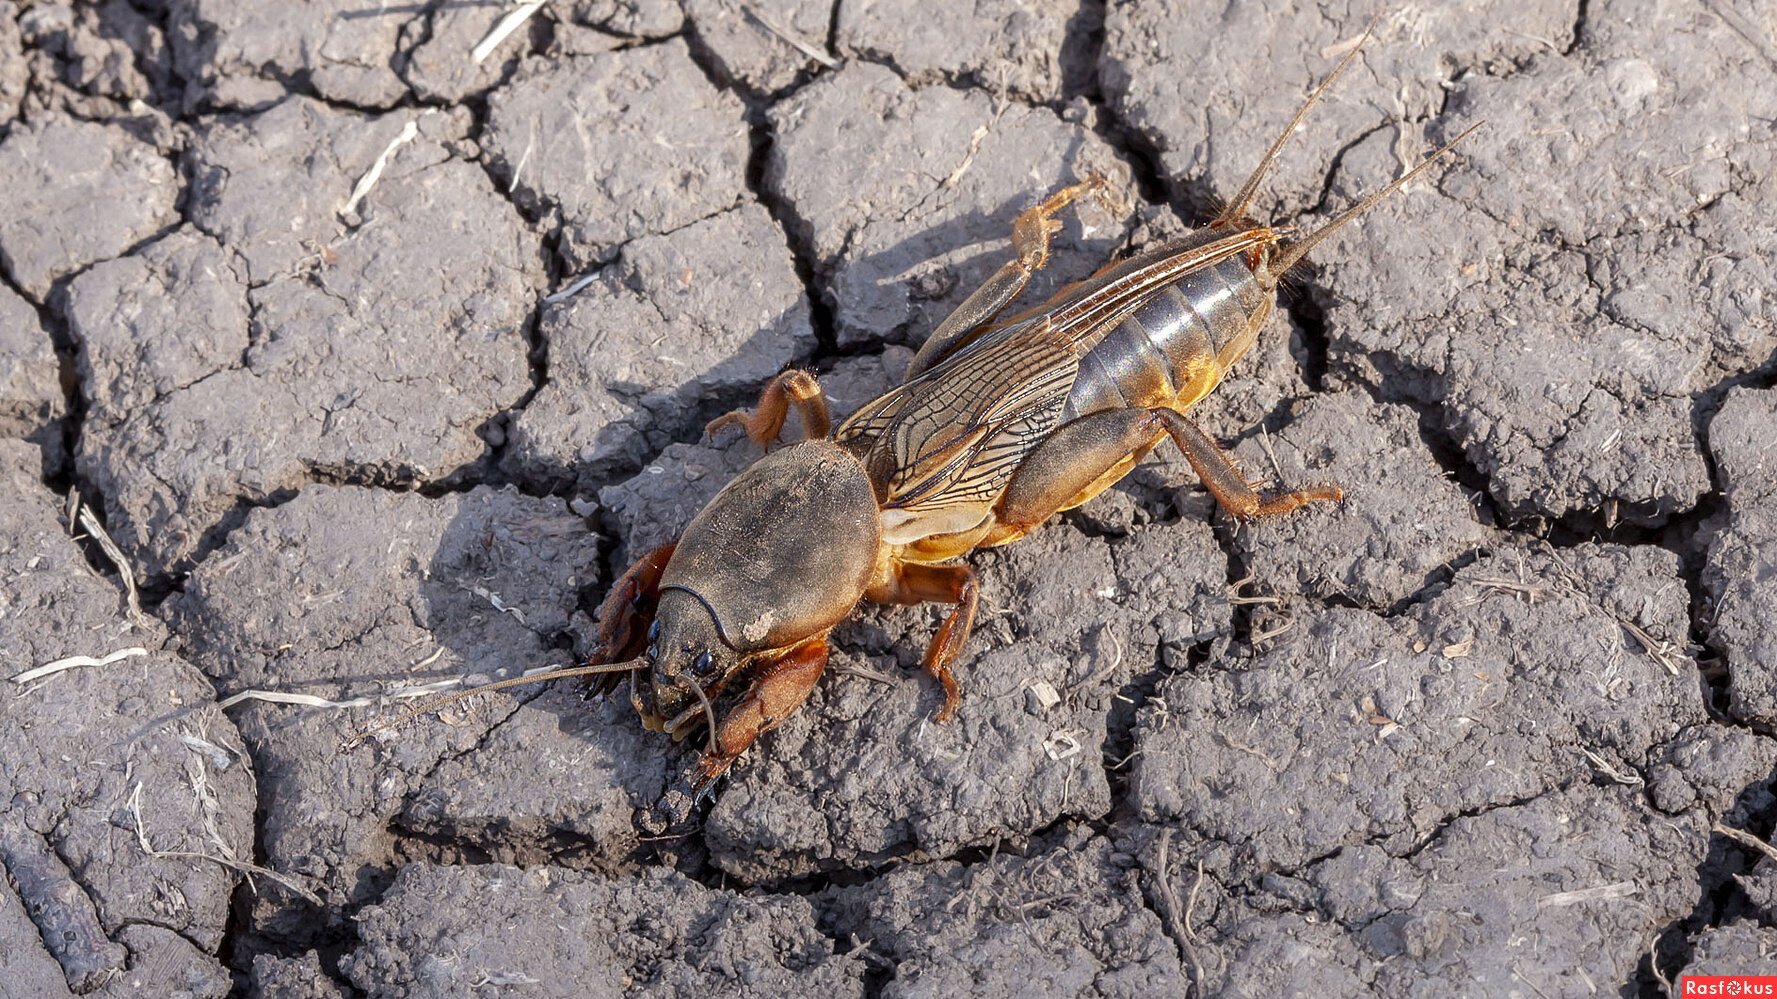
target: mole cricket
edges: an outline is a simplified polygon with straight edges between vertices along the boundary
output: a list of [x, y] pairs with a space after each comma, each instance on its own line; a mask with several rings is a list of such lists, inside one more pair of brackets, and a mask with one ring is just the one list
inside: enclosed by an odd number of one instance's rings
[[[1308, 97], [1227, 206], [1205, 227], [1106, 266], [1030, 309], [1000, 318], [1047, 259], [1059, 212], [1104, 185], [1097, 177], [1063, 188], [1015, 218], [1011, 258], [966, 299], [919, 348], [902, 383], [833, 426], [821, 387], [807, 370], [787, 370], [767, 384], [755, 408], [718, 417], [708, 432], [736, 424], [767, 451], [714, 497], [676, 540], [646, 553], [618, 579], [599, 609], [599, 648], [584, 666], [489, 684], [420, 706], [392, 725], [465, 696], [526, 682], [592, 674], [601, 693], [623, 684], [646, 727], [683, 739], [703, 727], [708, 743], [691, 777], [700, 795], [755, 742], [801, 707], [827, 665], [829, 634], [863, 599], [886, 604], [946, 603], [952, 608], [925, 651], [923, 664], [944, 689], [943, 722], [959, 708], [960, 689], [953, 670], [967, 643], [978, 600], [977, 576], [962, 556], [1018, 540], [1052, 515], [1085, 503], [1114, 484], [1162, 440], [1172, 440], [1222, 509], [1240, 520], [1282, 515], [1309, 503], [1339, 501], [1343, 490], [1325, 483], [1265, 495], [1254, 490], [1226, 452], [1187, 415], [1249, 350], [1274, 309], [1280, 280], [1317, 244], [1417, 176], [1480, 126], [1472, 126], [1398, 178], [1304, 237], [1290, 224], [1259, 224], [1246, 216], [1261, 181], [1307, 113], [1360, 52], [1367, 33]], [[792, 407], [800, 417], [806, 439], [771, 451]]]

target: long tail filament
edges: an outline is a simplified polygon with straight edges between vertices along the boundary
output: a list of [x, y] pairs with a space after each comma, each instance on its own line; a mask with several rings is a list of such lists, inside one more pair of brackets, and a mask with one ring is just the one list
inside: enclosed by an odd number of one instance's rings
[[1274, 264], [1274, 273], [1281, 275], [1298, 262], [1315, 246], [1337, 230], [1373, 207], [1382, 200], [1414, 179], [1485, 123], [1476, 122], [1397, 179], [1364, 199], [1309, 235], [1285, 248]]
[[1376, 21], [1374, 16], [1358, 41], [1333, 70], [1316, 88], [1299, 108], [1287, 126], [1274, 140], [1256, 168], [1252, 172], [1232, 201], [1210, 224], [1210, 228], [1223, 228], [1241, 221], [1245, 216], [1257, 194], [1258, 187], [1286, 144], [1314, 106], [1361, 51], [1372, 35]]

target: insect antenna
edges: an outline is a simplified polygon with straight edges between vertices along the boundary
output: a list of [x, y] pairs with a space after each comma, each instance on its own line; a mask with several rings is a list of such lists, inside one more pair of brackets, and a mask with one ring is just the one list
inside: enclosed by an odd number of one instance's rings
[[1283, 274], [1298, 262], [1314, 247], [1337, 230], [1368, 210], [1415, 178], [1482, 126], [1485, 122], [1476, 122], [1390, 184], [1366, 197], [1328, 223], [1302, 239], [1285, 247], [1272, 266], [1272, 273]]
[[434, 698], [410, 709], [400, 716], [362, 731], [343, 741], [338, 749], [340, 753], [350, 752], [375, 735], [403, 725], [425, 714], [430, 713], [455, 702], [505, 688], [566, 678], [627, 672], [643, 667], [645, 656], [613, 664], [582, 666], [513, 678], [483, 685]]
[[1243, 219], [1256, 196], [1258, 187], [1288, 141], [1323, 95], [1361, 51], [1371, 36], [1377, 19], [1374, 16], [1356, 43], [1331, 72], [1315, 89], [1299, 108], [1289, 123], [1274, 140], [1267, 151], [1233, 199], [1209, 224], [1209, 228], [1222, 228], [1236, 223]]

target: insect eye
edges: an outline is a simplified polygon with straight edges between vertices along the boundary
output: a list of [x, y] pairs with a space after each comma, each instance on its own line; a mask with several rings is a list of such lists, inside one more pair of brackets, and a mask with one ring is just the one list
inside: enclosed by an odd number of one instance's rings
[[713, 663], [711, 653], [706, 650], [698, 656], [693, 663], [691, 668], [694, 674], [701, 676], [706, 676], [712, 671]]

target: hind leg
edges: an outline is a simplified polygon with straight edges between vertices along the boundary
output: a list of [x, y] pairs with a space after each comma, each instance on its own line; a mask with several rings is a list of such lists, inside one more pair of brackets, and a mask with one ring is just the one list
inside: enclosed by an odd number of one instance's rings
[[1344, 498], [1343, 490], [1335, 484], [1323, 484], [1280, 493], [1262, 494], [1254, 490], [1235, 464], [1231, 456], [1198, 428], [1194, 422], [1172, 409], [1162, 407], [1147, 411], [1156, 416], [1220, 506], [1234, 517], [1246, 520], [1282, 515], [1312, 502], [1338, 502]]
[[1126, 409], [1086, 414], [1058, 428], [1027, 457], [1015, 473], [995, 509], [997, 525], [981, 545], [988, 547], [1006, 544], [1035, 529], [1056, 512], [1081, 504], [1116, 481], [1110, 475], [1152, 444], [1163, 432], [1158, 420], [1144, 410]]
[[748, 437], [763, 448], [779, 437], [792, 405], [798, 413], [807, 439], [825, 438], [831, 430], [831, 421], [827, 400], [814, 375], [807, 371], [793, 369], [777, 375], [768, 383], [753, 411], [735, 410], [714, 419], [706, 426], [705, 433], [711, 437], [725, 427], [737, 424], [743, 426]]
[[994, 511], [998, 524], [982, 543], [984, 547], [1008, 543], [1036, 528], [1052, 514], [1082, 503], [1114, 482], [1120, 467], [1163, 435], [1170, 435], [1219, 505], [1233, 516], [1246, 519], [1278, 515], [1315, 501], [1337, 501], [1344, 496], [1338, 485], [1326, 485], [1266, 496], [1252, 489], [1229, 455], [1188, 419], [1171, 408], [1106, 410], [1079, 418], [1057, 429], [1023, 461]]
[[1047, 264], [1052, 237], [1061, 230], [1061, 222], [1053, 217], [1079, 197], [1103, 188], [1106, 183], [1102, 177], [1092, 176], [1087, 180], [1059, 190], [1037, 205], [1020, 214], [1014, 221], [1012, 238], [1014, 257], [991, 276], [944, 320], [920, 348], [906, 373], [907, 380], [915, 377], [970, 340], [1016, 298], [1036, 272]]

